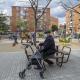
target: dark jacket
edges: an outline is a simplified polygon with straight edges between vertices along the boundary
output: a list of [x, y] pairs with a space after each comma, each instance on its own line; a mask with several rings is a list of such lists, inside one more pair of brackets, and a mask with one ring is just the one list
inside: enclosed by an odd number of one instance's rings
[[17, 35], [15, 34], [13, 34], [13, 38], [16, 39], [17, 39]]
[[44, 48], [40, 51], [43, 52], [43, 56], [48, 56], [55, 53], [55, 43], [54, 38], [50, 35], [48, 36], [47, 36], [43, 44], [43, 46]]

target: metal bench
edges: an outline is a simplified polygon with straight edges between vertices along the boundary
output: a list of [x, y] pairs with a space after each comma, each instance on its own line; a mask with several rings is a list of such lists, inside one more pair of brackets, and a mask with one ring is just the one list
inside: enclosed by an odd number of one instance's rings
[[60, 51], [61, 55], [62, 53], [64, 58], [63, 63], [67, 63], [68, 62], [71, 51], [71, 48], [67, 46], [62, 46], [64, 47], [60, 50], [58, 50], [59, 53]]
[[[56, 60], [56, 64], [60, 67], [62, 67], [63, 63], [69, 62], [68, 61], [70, 55], [71, 49], [72, 48], [65, 46], [64, 45], [62, 49], [58, 49], [58, 45], [56, 48], [57, 49], [54, 55], [49, 56], [48, 58], [51, 59], [55, 59]], [[33, 54], [34, 52], [34, 51], [31, 45], [29, 44], [23, 44], [24, 46], [26, 56], [28, 60], [28, 62], [30, 62], [31, 58], [32, 55], [29, 55], [27, 51], [28, 46], [31, 50]], [[39, 63], [41, 67], [41, 70], [39, 72], [41, 78], [44, 78], [44, 75], [43, 74], [46, 69], [46, 67], [44, 63], [44, 62], [43, 58], [41, 61], [43, 62]], [[25, 74], [26, 70], [31, 68], [30, 67], [30, 66], [32, 63], [31, 61], [31, 64], [28, 64], [24, 70], [20, 72], [19, 73], [19, 77], [22, 79], [24, 79], [26, 75]], [[65, 56], [67, 56], [66, 61], [64, 61]], [[38, 61], [37, 57], [36, 60]], [[37, 49], [37, 48], [36, 47], [36, 49]]]
[[58, 45], [57, 48], [57, 52], [55, 52], [55, 55], [52, 55], [47, 58], [56, 59], [56, 64], [60, 67], [62, 67], [63, 63], [67, 63], [68, 62], [71, 51], [71, 48], [66, 46], [63, 46], [62, 49], [59, 49]]

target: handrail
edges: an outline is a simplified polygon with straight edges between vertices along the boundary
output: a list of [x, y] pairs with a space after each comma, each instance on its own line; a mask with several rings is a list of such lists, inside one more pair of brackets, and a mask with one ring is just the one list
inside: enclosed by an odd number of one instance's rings
[[25, 45], [25, 49], [29, 47], [30, 47], [30, 48], [34, 54], [34, 51], [30, 44], [28, 44], [24, 43], [24, 44], [21, 45]]
[[65, 47], [66, 48], [70, 49], [69, 53], [70, 51], [71, 53], [71, 48], [67, 46], [63, 46], [62, 51]]
[[[26, 47], [27, 49], [29, 46], [32, 51], [34, 55], [35, 53], [33, 49], [30, 44], [23, 44], [21, 45], [25, 45], [25, 49], [26, 51]], [[40, 65], [42, 68], [42, 66], [38, 60], [36, 56], [35, 57], [36, 59]], [[40, 53], [36, 46], [35, 46], [39, 53], [40, 55]], [[26, 54], [28, 59], [29, 60], [28, 56], [30, 55]]]

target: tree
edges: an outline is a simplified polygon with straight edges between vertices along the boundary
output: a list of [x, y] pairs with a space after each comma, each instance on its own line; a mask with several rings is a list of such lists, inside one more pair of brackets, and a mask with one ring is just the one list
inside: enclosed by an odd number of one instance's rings
[[3, 32], [8, 31], [8, 25], [6, 24], [7, 18], [2, 14], [0, 14], [0, 31]]
[[[36, 33], [37, 29], [36, 31], [37, 27], [37, 24], [39, 20], [45, 12], [45, 11], [52, 0], [29, 0], [30, 3], [34, 13], [35, 26], [35, 36], [34, 45], [36, 45]], [[38, 11], [40, 7], [42, 9], [40, 14], [38, 16]], [[43, 4], [43, 5], [42, 6], [42, 4]]]
[[56, 31], [58, 31], [58, 26], [56, 25], [52, 25], [52, 27], [51, 27], [53, 32]]
[[27, 30], [27, 21], [19, 20], [17, 20], [17, 28], [19, 28], [21, 30]]

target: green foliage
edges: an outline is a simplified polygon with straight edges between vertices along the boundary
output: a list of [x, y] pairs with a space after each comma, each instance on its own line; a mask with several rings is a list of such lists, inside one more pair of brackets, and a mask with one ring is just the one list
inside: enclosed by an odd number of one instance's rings
[[71, 40], [71, 38], [67, 37], [65, 38], [60, 38], [59, 40], [60, 42], [69, 43]]
[[7, 18], [2, 14], [0, 14], [0, 32], [4, 32], [8, 30], [8, 25], [6, 24]]
[[44, 36], [45, 35], [41, 32], [39, 32], [38, 35], [39, 38], [43, 38]]
[[80, 32], [79, 34], [79, 39], [80, 37]]
[[21, 28], [26, 29], [27, 29], [27, 21], [19, 20], [17, 20], [17, 27], [21, 29]]
[[52, 29], [53, 32], [58, 30], [58, 26], [56, 25], [52, 25], [51, 29]]

